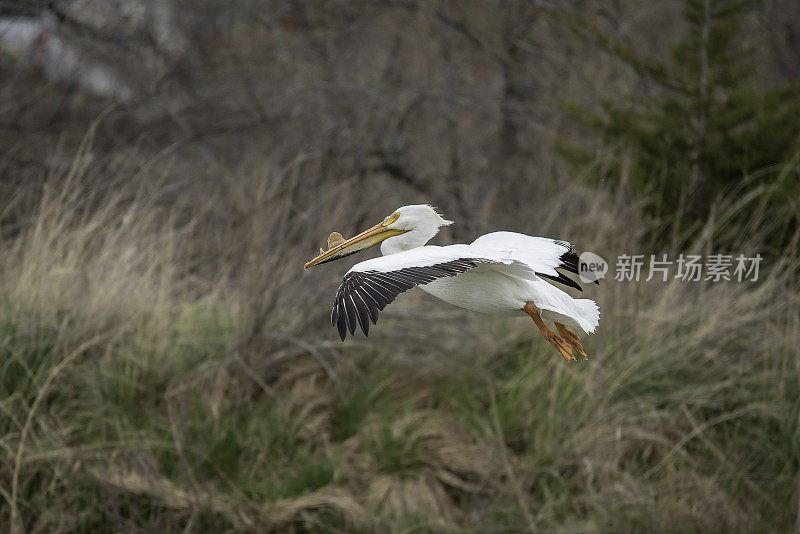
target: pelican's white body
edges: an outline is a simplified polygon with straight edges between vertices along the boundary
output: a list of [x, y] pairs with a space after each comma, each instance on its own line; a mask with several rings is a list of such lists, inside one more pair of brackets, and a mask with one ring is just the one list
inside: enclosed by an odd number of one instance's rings
[[380, 244], [383, 256], [361, 262], [352, 267], [349, 272], [390, 272], [412, 267], [424, 267], [461, 259], [479, 259], [478, 267], [454, 276], [441, 278], [420, 286], [422, 290], [455, 306], [491, 315], [526, 316], [522, 309], [527, 303], [536, 307], [549, 327], [553, 328], [556, 321], [573, 330], [587, 334], [593, 332], [598, 325], [600, 312], [596, 304], [590, 299], [576, 299], [543, 279], [538, 273], [556, 276], [562, 254], [570, 250], [570, 244], [560, 241], [510, 232], [495, 232], [480, 237], [471, 244], [460, 244], [441, 247], [424, 245], [438, 232], [440, 226], [452, 223], [443, 219], [428, 205], [403, 207], [399, 209], [400, 217], [386, 228], [404, 230], [405, 233], [388, 238]]
[[526, 281], [512, 276], [508, 276], [484, 266], [480, 266], [472, 271], [463, 273], [453, 278], [443, 278], [424, 285], [419, 286], [422, 290], [455, 306], [490, 315], [525, 315], [521, 310], [526, 303], [526, 297], [529, 289]]

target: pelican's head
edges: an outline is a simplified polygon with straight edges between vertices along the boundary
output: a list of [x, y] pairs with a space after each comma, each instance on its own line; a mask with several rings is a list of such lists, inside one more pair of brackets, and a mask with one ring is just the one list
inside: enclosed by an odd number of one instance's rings
[[389, 254], [421, 246], [437, 234], [441, 226], [450, 225], [453, 221], [446, 220], [430, 205], [423, 204], [403, 206], [394, 211], [378, 224], [351, 238], [332, 247], [305, 264], [304, 269], [345, 257], [380, 243], [382, 254]]

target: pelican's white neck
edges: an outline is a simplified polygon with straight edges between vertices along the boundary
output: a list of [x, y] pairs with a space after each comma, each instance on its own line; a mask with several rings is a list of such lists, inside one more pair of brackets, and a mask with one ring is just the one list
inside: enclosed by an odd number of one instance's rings
[[420, 247], [424, 245], [438, 233], [439, 227], [425, 229], [421, 228], [415, 228], [402, 234], [385, 239], [381, 244], [381, 252], [384, 256]]

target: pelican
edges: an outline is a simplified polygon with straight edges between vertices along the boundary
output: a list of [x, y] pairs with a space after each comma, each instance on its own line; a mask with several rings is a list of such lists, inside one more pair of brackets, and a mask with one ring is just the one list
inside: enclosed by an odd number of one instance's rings
[[378, 224], [347, 240], [334, 232], [328, 240], [328, 249], [304, 265], [305, 269], [345, 257], [380, 243], [382, 256], [357, 263], [345, 275], [335, 297], [331, 315], [331, 325], [336, 326], [343, 342], [348, 330], [352, 336], [358, 325], [367, 336], [371, 322], [376, 325], [379, 313], [401, 293], [416, 286], [428, 293], [455, 306], [491, 315], [530, 316], [543, 336], [567, 361], [576, 360], [572, 350], [589, 359], [580, 342], [580, 336], [595, 332], [601, 312], [593, 300], [575, 298], [548, 282], [553, 281], [581, 290], [580, 285], [561, 271], [578, 275], [578, 257], [570, 242], [504, 231], [494, 232], [479, 237], [470, 244], [435, 246], [425, 244], [443, 227], [454, 223], [443, 218], [431, 205], [403, 205]]

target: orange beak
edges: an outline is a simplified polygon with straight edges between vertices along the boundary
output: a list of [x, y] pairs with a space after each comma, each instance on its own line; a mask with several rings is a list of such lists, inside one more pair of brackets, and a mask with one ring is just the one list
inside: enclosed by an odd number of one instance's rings
[[344, 241], [328, 250], [323, 252], [305, 264], [304, 269], [317, 265], [340, 259], [378, 244], [386, 239], [406, 232], [408, 230], [387, 229], [384, 222], [382, 222], [349, 239]]

